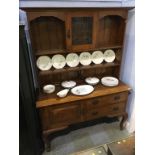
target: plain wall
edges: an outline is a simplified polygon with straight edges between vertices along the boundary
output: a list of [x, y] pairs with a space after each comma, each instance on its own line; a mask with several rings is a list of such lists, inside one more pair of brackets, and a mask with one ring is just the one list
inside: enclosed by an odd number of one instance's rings
[[125, 36], [124, 51], [122, 61], [121, 76], [120, 76], [122, 81], [128, 84], [132, 89], [131, 93], [129, 96], [128, 104], [127, 105], [127, 109], [126, 109], [128, 113], [128, 122], [127, 127], [129, 131], [129, 132], [133, 132], [135, 130], [134, 127], [134, 121], [135, 123], [134, 116], [134, 108], [135, 102], [134, 104], [135, 94], [135, 11], [134, 9], [129, 11], [127, 23]]

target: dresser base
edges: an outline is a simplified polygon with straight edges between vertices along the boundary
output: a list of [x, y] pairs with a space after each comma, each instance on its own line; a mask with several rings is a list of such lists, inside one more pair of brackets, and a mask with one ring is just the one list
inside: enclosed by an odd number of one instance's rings
[[76, 124], [71, 125], [64, 127], [60, 128], [62, 129], [57, 129], [57, 131], [52, 131], [54, 130], [43, 132], [43, 139], [45, 147], [46, 152], [50, 152], [52, 150], [51, 145], [51, 141], [58, 136], [62, 135], [67, 134], [72, 131], [82, 128], [91, 126], [105, 122], [106, 123], [110, 123], [118, 121], [118, 117], [122, 117], [120, 123], [120, 130], [123, 130], [125, 127], [125, 123], [128, 117], [128, 114], [126, 113], [122, 113], [124, 114], [121, 114], [117, 116], [113, 116], [103, 117], [98, 119], [85, 122], [83, 122]]

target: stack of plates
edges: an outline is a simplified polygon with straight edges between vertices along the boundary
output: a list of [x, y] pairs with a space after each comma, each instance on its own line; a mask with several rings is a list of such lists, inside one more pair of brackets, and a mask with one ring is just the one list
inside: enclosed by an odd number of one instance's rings
[[74, 81], [63, 81], [61, 84], [62, 87], [66, 88], [70, 89], [68, 88], [74, 88], [72, 87], [76, 86], [76, 82]]
[[103, 77], [101, 80], [101, 82], [103, 85], [112, 87], [113, 86], [117, 86], [119, 84], [119, 80], [117, 78], [113, 77]]
[[95, 85], [99, 83], [100, 80], [96, 77], [89, 77], [85, 79], [85, 82], [91, 85]]

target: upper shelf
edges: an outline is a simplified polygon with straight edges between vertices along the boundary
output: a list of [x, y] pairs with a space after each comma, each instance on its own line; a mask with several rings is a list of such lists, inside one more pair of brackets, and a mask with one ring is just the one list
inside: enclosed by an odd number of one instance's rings
[[118, 63], [113, 63], [115, 62], [111, 63], [107, 63], [97, 64], [93, 64], [86, 66], [82, 66], [82, 65], [75, 67], [65, 67], [62, 69], [54, 69], [54, 68], [50, 70], [46, 71], [41, 71], [40, 70], [39, 75], [46, 75], [60, 73], [65, 72], [82, 70], [89, 69], [102, 68], [113, 67], [120, 66], [120, 64]]
[[[61, 54], [65, 54], [70, 53], [66, 51], [68, 50], [62, 49], [55, 49], [53, 50], [40, 50], [35, 52], [36, 57], [37, 56], [46, 55]], [[110, 45], [112, 46], [106, 46], [98, 48], [88, 49], [90, 50], [84, 50], [85, 51], [92, 51], [99, 50], [114, 49], [119, 49], [123, 47], [122, 45], [112, 45], [114, 46]], [[75, 51], [78, 52], [83, 52], [83, 50], [82, 50], [80, 51]]]

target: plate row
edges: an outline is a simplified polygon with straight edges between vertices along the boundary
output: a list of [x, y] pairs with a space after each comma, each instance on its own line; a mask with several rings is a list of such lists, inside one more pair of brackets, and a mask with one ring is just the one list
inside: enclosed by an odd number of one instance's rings
[[114, 51], [110, 49], [109, 49], [104, 52], [100, 51], [94, 51], [92, 54], [88, 52], [83, 52], [79, 55], [75, 53], [69, 53], [66, 57], [66, 58], [62, 55], [61, 54], [57, 54], [55, 55], [51, 58], [48, 56], [41, 56], [38, 58], [36, 63], [38, 68], [43, 71], [48, 70], [50, 70], [52, 66], [56, 69], [60, 69], [64, 68], [66, 64], [70, 67], [76, 67], [80, 64], [79, 63], [84, 66], [90, 65], [93, 61], [94, 64], [100, 64], [104, 61], [108, 63], [114, 61], [116, 56]]

